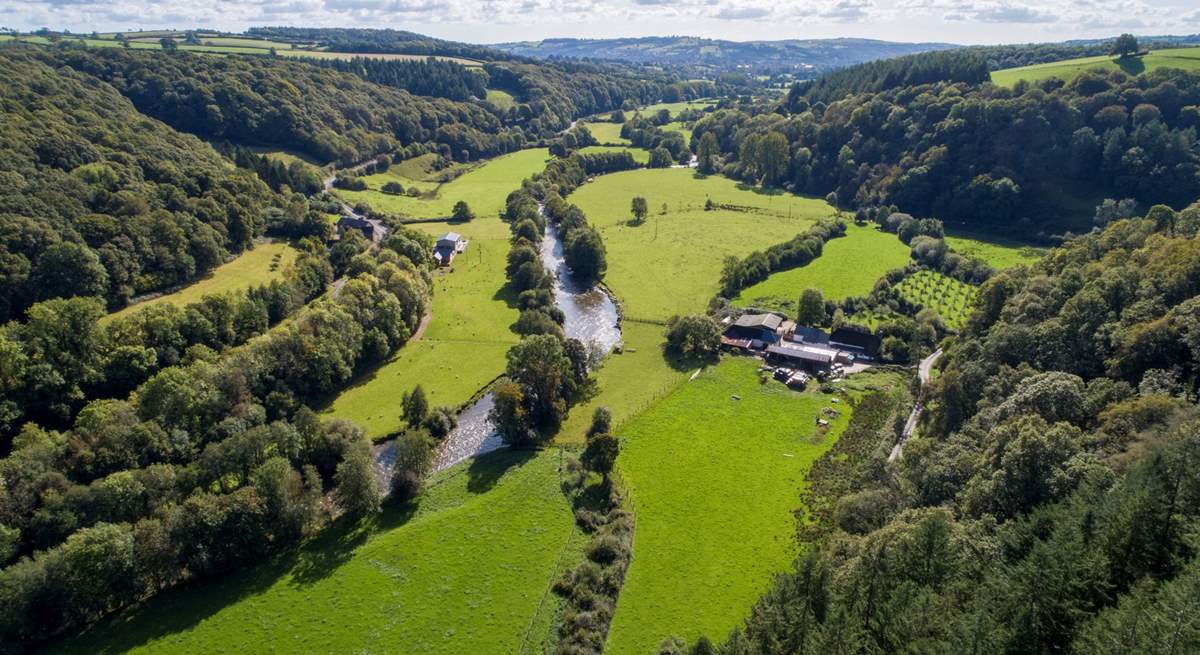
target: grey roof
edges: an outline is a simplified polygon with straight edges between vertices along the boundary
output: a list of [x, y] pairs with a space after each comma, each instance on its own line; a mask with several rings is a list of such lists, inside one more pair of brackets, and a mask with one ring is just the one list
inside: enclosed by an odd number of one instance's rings
[[783, 319], [777, 315], [773, 314], [746, 314], [738, 318], [735, 323], [736, 327], [759, 328], [775, 331], [781, 324]]
[[829, 342], [829, 336], [822, 330], [818, 328], [805, 326], [797, 326], [794, 331], [793, 336], [793, 341], [800, 341], [805, 343], [824, 344]]
[[830, 364], [834, 359], [834, 353], [825, 349], [811, 348], [798, 348], [776, 345], [772, 345], [767, 348], [768, 353], [799, 360], [813, 362], [821, 364]]
[[462, 237], [457, 233], [453, 232], [449, 232], [444, 235], [438, 239], [439, 242], [444, 241], [450, 241], [455, 242], [459, 241]]

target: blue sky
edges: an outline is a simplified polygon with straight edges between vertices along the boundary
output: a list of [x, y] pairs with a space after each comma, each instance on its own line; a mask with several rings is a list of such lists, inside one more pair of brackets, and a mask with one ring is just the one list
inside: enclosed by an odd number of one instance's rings
[[775, 0], [238, 0], [0, 0], [0, 26], [22, 30], [46, 27], [82, 32], [136, 29], [206, 27], [235, 31], [256, 25], [396, 27], [450, 39], [480, 43], [537, 39], [555, 36], [602, 37], [680, 34], [737, 40], [796, 38], [863, 37], [902, 41], [943, 41], [959, 43], [1009, 43], [1109, 36], [1126, 31], [1138, 34], [1186, 34], [1200, 32], [1200, 4], [1195, 0], [809, 0], [794, 2]]

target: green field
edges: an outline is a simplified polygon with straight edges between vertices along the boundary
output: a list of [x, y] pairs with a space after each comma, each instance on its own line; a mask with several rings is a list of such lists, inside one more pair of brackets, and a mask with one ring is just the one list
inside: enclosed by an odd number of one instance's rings
[[928, 270], [922, 270], [904, 278], [895, 286], [895, 290], [909, 302], [937, 310], [947, 327], [957, 331], [963, 327], [972, 308], [977, 288], [949, 277], [943, 274]]
[[671, 122], [662, 126], [663, 130], [676, 132], [680, 134], [684, 137], [685, 143], [690, 143], [692, 135], [692, 128], [680, 122]]
[[559, 489], [558, 454], [501, 451], [454, 468], [432, 479], [415, 507], [386, 509], [376, 523], [357, 532], [334, 526], [295, 553], [220, 580], [168, 592], [69, 641], [53, 645], [51, 652], [100, 654], [126, 652], [151, 653], [516, 653], [524, 646], [539, 653], [552, 627], [558, 599], [547, 591], [553, 580], [579, 559], [583, 540], [574, 523], [571, 507]]
[[833, 239], [826, 243], [821, 256], [805, 266], [775, 273], [765, 280], [743, 290], [734, 303], [740, 306], [752, 306], [781, 310], [789, 313], [795, 309], [797, 300], [805, 288], [819, 288], [827, 300], [839, 300], [852, 296], [865, 296], [870, 293], [876, 281], [889, 270], [903, 266], [909, 261], [909, 248], [894, 234], [880, 231], [873, 227], [864, 227], [848, 224], [846, 236]]
[[589, 146], [579, 149], [578, 153], [585, 154], [589, 154], [626, 151], [631, 153], [635, 161], [641, 164], [646, 164], [649, 160], [649, 151], [642, 148], [627, 147], [621, 146], [607, 146], [601, 145], [599, 146]]
[[623, 125], [622, 123], [600, 122], [581, 122], [580, 125], [585, 126], [597, 141], [600, 145], [627, 145], [631, 143], [629, 139], [621, 137], [620, 133]]
[[497, 89], [487, 89], [486, 100], [502, 110], [507, 110], [517, 105], [516, 101], [513, 95], [505, 91]]
[[[718, 289], [723, 257], [740, 256], [789, 239], [808, 228], [815, 220], [833, 215], [833, 210], [822, 200], [751, 188], [721, 176], [700, 176], [690, 169], [643, 169], [604, 175], [576, 190], [568, 199], [585, 211], [590, 223], [601, 232], [607, 251], [607, 284], [623, 302], [626, 318], [663, 321], [672, 315], [701, 312]], [[631, 225], [630, 201], [635, 196], [646, 197], [651, 212], [642, 225]], [[707, 197], [718, 203], [741, 206], [742, 210], [703, 210]], [[661, 213], [664, 202], [668, 213]]]
[[637, 111], [644, 115], [648, 115], [656, 113], [664, 108], [673, 116], [686, 109], [702, 110], [717, 103], [715, 100], [697, 100], [695, 101], [688, 101], [668, 103], [659, 103], [639, 108]]
[[1032, 264], [1044, 255], [1046, 249], [988, 236], [980, 236], [963, 234], [959, 235], [946, 234], [944, 241], [953, 251], [966, 256], [982, 259], [995, 269], [1001, 270], [1020, 265]]
[[[522, 180], [543, 169], [550, 155], [546, 149], [528, 149], [496, 157], [445, 184], [425, 182], [404, 177], [405, 169], [398, 167], [398, 170], [363, 177], [369, 187], [366, 191], [337, 190], [350, 203], [365, 201], [377, 210], [415, 218], [448, 217], [455, 203], [460, 200], [466, 201], [478, 217], [496, 217], [503, 208], [508, 193], [520, 187]], [[425, 193], [419, 197], [385, 194], [378, 190], [389, 181], [398, 181], [406, 188], [414, 185]]]
[[465, 403], [504, 370], [506, 350], [519, 339], [509, 328], [519, 316], [508, 295], [503, 293], [505, 257], [508, 250], [508, 227], [495, 215], [479, 218], [466, 224], [424, 223], [413, 226], [436, 236], [452, 228], [470, 241], [467, 250], [455, 259], [451, 270], [443, 269], [435, 273], [432, 317], [423, 337], [405, 345], [385, 364], [363, 375], [331, 401], [323, 413], [353, 421], [363, 427], [372, 438], [380, 439], [401, 428], [400, 395], [420, 383], [428, 395], [430, 404], [457, 407]]
[[122, 317], [146, 307], [164, 303], [170, 303], [181, 306], [197, 302], [205, 295], [244, 290], [256, 285], [282, 278], [285, 270], [296, 258], [298, 251], [284, 242], [259, 243], [253, 250], [245, 252], [233, 260], [217, 268], [209, 275], [175, 292], [161, 295], [126, 307], [105, 317], [104, 321]]
[[[677, 634], [690, 642], [702, 634], [721, 639], [747, 617], [753, 604], [770, 585], [774, 574], [787, 570], [797, 553], [795, 512], [809, 466], [829, 448], [850, 418], [848, 403], [831, 404], [828, 396], [812, 391], [799, 394], [773, 381], [761, 385], [756, 372], [757, 360], [732, 357], [687, 383], [618, 430], [623, 442], [619, 465], [636, 513], [636, 532], [632, 563], [620, 595], [606, 650], [615, 655], [650, 654], [665, 637]], [[818, 435], [815, 421], [824, 407], [837, 408], [841, 413], [824, 436]]]
[[624, 352], [611, 354], [595, 374], [597, 394], [573, 408], [556, 437], [558, 443], [583, 443], [595, 409], [602, 406], [610, 409], [617, 432], [623, 424], [682, 384], [695, 370], [679, 365], [674, 365], [664, 356], [662, 347], [665, 328], [661, 325], [628, 321], [621, 323]]
[[1177, 68], [1187, 70], [1200, 70], [1200, 47], [1155, 50], [1144, 56], [1120, 59], [1110, 56], [1089, 57], [1000, 70], [991, 73], [992, 82], [998, 85], [1011, 86], [1020, 80], [1031, 82], [1053, 77], [1069, 81], [1085, 71], [1097, 68], [1109, 70], [1122, 70], [1131, 75], [1135, 75], [1148, 71], [1165, 68]]

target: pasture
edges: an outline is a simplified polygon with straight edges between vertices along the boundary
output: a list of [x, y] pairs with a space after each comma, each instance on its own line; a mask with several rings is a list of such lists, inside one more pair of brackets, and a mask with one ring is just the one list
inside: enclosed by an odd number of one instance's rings
[[[364, 201], [376, 210], [414, 218], [449, 217], [455, 202], [466, 201], [477, 217], [496, 217], [503, 208], [507, 194], [518, 188], [524, 179], [543, 169], [550, 156], [546, 149], [527, 149], [497, 157], [477, 166], [453, 180], [444, 184], [414, 180], [403, 176], [407, 168], [363, 177], [369, 188], [363, 191], [336, 190], [338, 194], [352, 204]], [[422, 190], [422, 195], [417, 197], [384, 194], [380, 190], [385, 183], [398, 180], [407, 190], [412, 185]]]
[[1086, 71], [1097, 68], [1108, 70], [1121, 70], [1131, 75], [1135, 75], [1152, 70], [1167, 68], [1176, 68], [1186, 70], [1200, 70], [1200, 47], [1190, 47], [1156, 50], [1152, 51], [1143, 56], [1118, 59], [1112, 56], [1100, 56], [1066, 60], [1000, 70], [991, 73], [992, 83], [1002, 86], [1011, 86], [1020, 80], [1032, 82], [1053, 77], [1069, 81]]
[[[835, 213], [823, 200], [749, 187], [724, 177], [699, 175], [691, 169], [642, 169], [601, 176], [576, 190], [568, 199], [585, 211], [590, 223], [601, 232], [607, 251], [608, 270], [605, 281], [623, 303], [626, 318], [663, 322], [672, 315], [702, 312], [718, 289], [724, 256], [743, 256], [791, 238], [817, 221]], [[646, 198], [650, 213], [642, 224], [633, 224], [629, 205], [634, 195]], [[705, 201], [709, 199], [732, 208], [704, 211]]]
[[581, 154], [591, 154], [617, 152], [629, 152], [633, 156], [634, 160], [641, 164], [647, 164], [649, 160], [649, 151], [642, 148], [627, 147], [619, 146], [610, 146], [600, 145], [598, 146], [588, 146], [577, 150]]
[[[760, 385], [756, 359], [727, 358], [650, 407], [616, 432], [622, 437], [619, 471], [630, 492], [636, 517], [634, 553], [609, 634], [606, 652], [621, 655], [652, 653], [665, 636], [678, 635], [690, 642], [702, 634], [720, 639], [747, 617], [754, 602], [770, 585], [774, 574], [787, 570], [798, 551], [795, 513], [810, 465], [832, 445], [850, 418], [849, 403], [831, 404], [828, 396], [815, 391], [793, 392], [774, 380]], [[840, 411], [823, 434], [814, 423], [826, 407]]]
[[944, 239], [950, 249], [962, 255], [981, 259], [997, 270], [1001, 270], [1020, 265], [1027, 265], [1038, 261], [1045, 253], [1047, 249], [1031, 246], [1018, 242], [990, 236], [969, 235], [964, 233], [956, 235], [947, 234]]
[[873, 226], [863, 227], [848, 223], [846, 236], [827, 241], [820, 256], [805, 266], [775, 273], [764, 280], [743, 290], [734, 301], [739, 306], [750, 306], [780, 310], [789, 313], [794, 311], [801, 292], [807, 288], [820, 289], [827, 300], [839, 300], [852, 296], [865, 296], [870, 293], [876, 281], [889, 270], [904, 266], [909, 260], [909, 247], [900, 241], [895, 234], [880, 231]]
[[377, 519], [359, 529], [337, 524], [297, 550], [241, 573], [167, 593], [48, 650], [60, 653], [274, 653], [353, 652], [446, 653], [518, 652], [524, 641], [536, 647], [546, 642], [558, 606], [556, 596], [546, 592], [554, 580], [580, 557], [583, 538], [575, 526], [570, 505], [559, 489], [558, 454], [549, 451], [538, 454], [503, 450], [465, 463], [433, 477], [416, 503], [403, 507], [387, 507]]
[[644, 115], [649, 115], [654, 114], [661, 110], [665, 109], [673, 116], [686, 109], [697, 110], [702, 110], [707, 108], [716, 104], [716, 100], [706, 99], [701, 100], [673, 102], [669, 103], [658, 103], [639, 108], [637, 111]]
[[401, 428], [400, 395], [421, 383], [431, 404], [457, 407], [465, 403], [504, 370], [506, 350], [519, 339], [509, 328], [519, 316], [513, 300], [505, 291], [504, 261], [508, 250], [508, 226], [493, 214], [464, 224], [420, 223], [412, 226], [436, 236], [452, 228], [470, 241], [467, 250], [455, 259], [451, 268], [435, 271], [431, 319], [422, 337], [405, 345], [386, 363], [362, 375], [330, 402], [322, 413], [351, 420], [363, 427], [372, 439], [380, 439]]
[[609, 355], [595, 374], [596, 394], [573, 408], [555, 439], [557, 443], [580, 444], [584, 443], [594, 410], [602, 406], [610, 409], [616, 429], [682, 384], [694, 370], [665, 357], [662, 348], [665, 329], [662, 325], [628, 321], [622, 322], [623, 353]]
[[581, 122], [580, 125], [585, 126], [594, 137], [600, 145], [628, 145], [632, 142], [620, 135], [623, 123], [601, 122]]
[[497, 89], [488, 89], [486, 95], [486, 100], [491, 103], [499, 109], [506, 110], [516, 106], [516, 101], [513, 95], [505, 91]]
[[895, 286], [895, 290], [908, 302], [937, 310], [947, 327], [952, 330], [960, 330], [965, 324], [967, 318], [972, 310], [977, 288], [949, 277], [943, 274], [928, 270], [921, 270], [911, 275], [908, 275]]
[[285, 242], [258, 243], [253, 250], [246, 251], [234, 259], [218, 267], [207, 276], [174, 292], [163, 294], [128, 306], [105, 317], [105, 321], [125, 316], [141, 309], [163, 303], [169, 303], [181, 306], [196, 302], [206, 295], [246, 290], [254, 286], [282, 278], [285, 270], [295, 261], [298, 251]]

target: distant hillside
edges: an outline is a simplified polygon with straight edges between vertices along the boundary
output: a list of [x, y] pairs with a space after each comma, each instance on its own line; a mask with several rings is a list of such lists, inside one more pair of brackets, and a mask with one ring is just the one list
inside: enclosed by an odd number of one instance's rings
[[641, 63], [703, 68], [716, 71], [740, 69], [757, 73], [791, 72], [811, 76], [830, 70], [877, 59], [958, 47], [952, 44], [940, 43], [902, 43], [863, 39], [825, 39], [740, 42], [689, 37], [648, 37], [608, 39], [574, 39], [560, 38], [537, 41], [494, 44], [493, 48], [524, 56], [547, 58], [604, 59]]
[[1160, 50], [1153, 50], [1143, 56], [1122, 58], [1105, 55], [1078, 58], [999, 70], [992, 72], [991, 79], [996, 85], [1011, 86], [1020, 80], [1033, 82], [1052, 77], [1068, 81], [1072, 80], [1084, 71], [1096, 69], [1115, 70], [1119, 69], [1130, 75], [1137, 75], [1145, 72], [1162, 68], [1173, 68], [1192, 71], [1200, 70], [1200, 46], [1191, 48], [1172, 48]]

